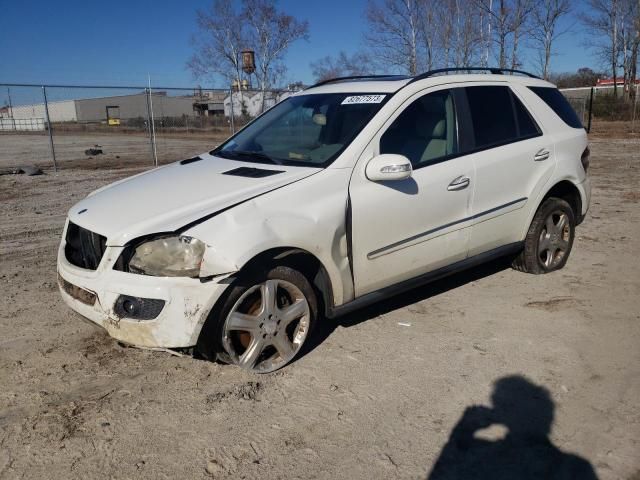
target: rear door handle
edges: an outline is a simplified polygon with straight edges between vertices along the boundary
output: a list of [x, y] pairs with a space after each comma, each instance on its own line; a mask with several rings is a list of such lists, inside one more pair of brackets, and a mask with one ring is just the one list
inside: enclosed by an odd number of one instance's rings
[[550, 153], [549, 151], [545, 149], [541, 149], [536, 153], [534, 157], [534, 161], [542, 161], [546, 160], [550, 157]]
[[463, 175], [458, 177], [451, 181], [447, 188], [448, 191], [456, 191], [464, 189], [468, 187], [470, 183], [470, 179]]

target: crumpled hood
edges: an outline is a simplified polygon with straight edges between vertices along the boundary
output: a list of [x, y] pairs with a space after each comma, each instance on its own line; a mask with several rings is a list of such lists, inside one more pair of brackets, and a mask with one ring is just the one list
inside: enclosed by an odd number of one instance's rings
[[[122, 246], [131, 240], [144, 235], [173, 231], [223, 209], [314, 174], [321, 169], [316, 168], [252, 163], [225, 159], [202, 153], [201, 160], [182, 165], [177, 162], [119, 181], [94, 192], [70, 209], [69, 218], [73, 223], [105, 236], [109, 246]], [[224, 173], [242, 167], [265, 170], [275, 170], [281, 173], [260, 177], [230, 175]]]

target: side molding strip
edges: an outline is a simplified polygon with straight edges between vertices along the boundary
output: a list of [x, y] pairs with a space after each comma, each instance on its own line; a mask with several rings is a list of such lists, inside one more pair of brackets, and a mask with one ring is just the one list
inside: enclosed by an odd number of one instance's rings
[[397, 247], [402, 245], [432, 234], [455, 225], [469, 221], [489, 214], [499, 210], [521, 202], [526, 201], [529, 197], [523, 197], [518, 199], [482, 212], [476, 214], [432, 229], [393, 243], [375, 250], [367, 254], [367, 259], [372, 259], [380, 256]]

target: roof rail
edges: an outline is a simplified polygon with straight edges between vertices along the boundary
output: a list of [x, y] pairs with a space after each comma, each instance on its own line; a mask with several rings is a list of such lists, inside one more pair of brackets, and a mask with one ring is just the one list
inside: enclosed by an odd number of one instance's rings
[[407, 85], [419, 80], [443, 73], [454, 72], [465, 72], [486, 71], [493, 74], [502, 75], [508, 73], [515, 73], [538, 79], [539, 77], [528, 72], [520, 70], [492, 67], [454, 67], [450, 68], [434, 69], [412, 77], [404, 75], [394, 75], [390, 74], [374, 75], [366, 75], [346, 76], [333, 78], [321, 81], [307, 88], [308, 89], [332, 83], [351, 80], [360, 80], [375, 79], [379, 80], [386, 79], [393, 80], [410, 79]]
[[385, 74], [381, 75], [366, 75], [346, 76], [333, 78], [321, 81], [307, 88], [314, 88], [319, 86], [342, 81], [353, 80], [379, 79], [396, 79], [394, 80], [411, 78], [404, 75], [396, 75]]
[[409, 83], [410, 83], [442, 73], [455, 72], [464, 72], [487, 71], [493, 74], [502, 75], [506, 73], [515, 73], [538, 79], [539, 77], [528, 72], [520, 70], [492, 67], [453, 67], [451, 68], [446, 68], [431, 70], [413, 77]]

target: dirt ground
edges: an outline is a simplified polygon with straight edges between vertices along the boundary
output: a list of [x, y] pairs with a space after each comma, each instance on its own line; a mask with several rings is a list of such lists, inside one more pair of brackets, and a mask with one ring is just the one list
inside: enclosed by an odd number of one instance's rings
[[[142, 166], [100, 169], [87, 165], [37, 177], [0, 176], [0, 471], [0, 478], [157, 478], [277, 478], [426, 479], [451, 436], [454, 444], [465, 433], [496, 441], [489, 447], [479, 439], [449, 450], [440, 460], [481, 467], [492, 478], [503, 478], [505, 463], [537, 462], [558, 472], [560, 458], [587, 471], [592, 466], [600, 479], [640, 479], [640, 205], [640, 139], [592, 139], [593, 202], [589, 215], [580, 229], [567, 268], [548, 276], [531, 276], [508, 269], [500, 262], [465, 272], [321, 326], [312, 349], [295, 363], [273, 375], [253, 376], [236, 368], [163, 353], [122, 347], [66, 308], [56, 288], [56, 250], [67, 209], [91, 190], [140, 170]], [[526, 431], [546, 434], [553, 421], [548, 445], [543, 449], [527, 449]], [[20, 150], [1, 136], [0, 143], [2, 162]], [[462, 474], [446, 478], [477, 478]]]
[[[58, 165], [61, 169], [70, 168], [117, 168], [147, 165], [153, 165], [153, 158], [149, 138], [144, 134], [90, 133], [70, 133], [54, 131], [54, 148]], [[47, 170], [53, 169], [49, 137], [45, 132], [14, 134], [0, 132], [0, 168], [28, 165], [36, 165]], [[206, 136], [198, 134], [188, 135], [175, 135], [158, 132], [156, 140], [156, 153], [160, 164], [190, 157], [210, 150], [223, 140], [224, 136]], [[96, 156], [87, 156], [84, 151], [99, 144], [104, 153]]]

